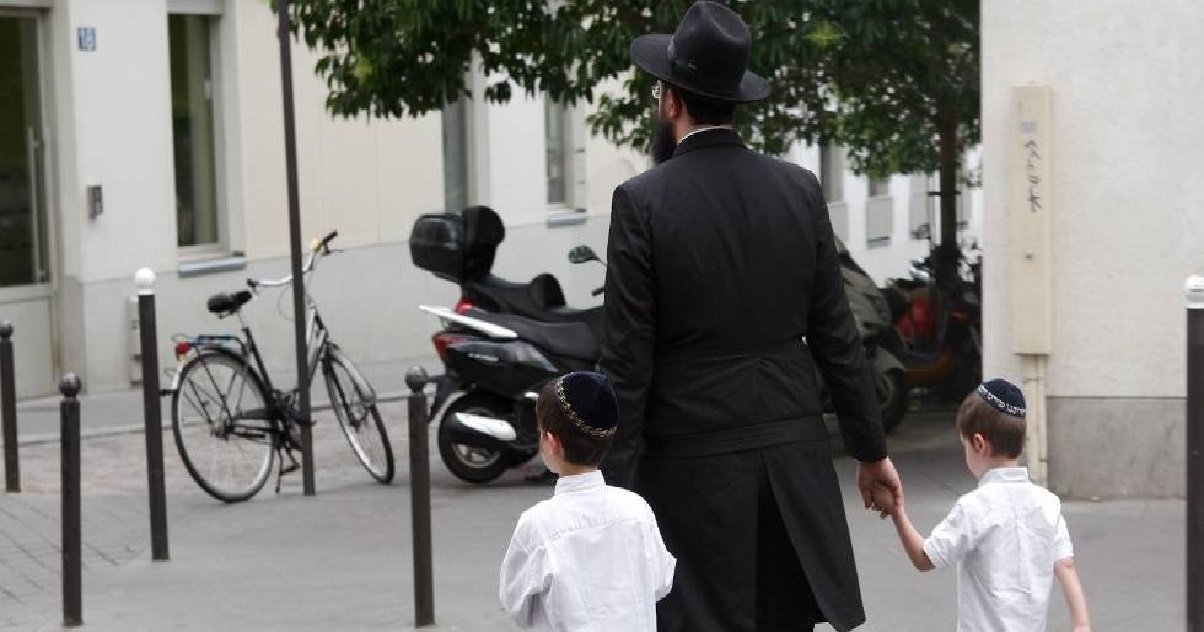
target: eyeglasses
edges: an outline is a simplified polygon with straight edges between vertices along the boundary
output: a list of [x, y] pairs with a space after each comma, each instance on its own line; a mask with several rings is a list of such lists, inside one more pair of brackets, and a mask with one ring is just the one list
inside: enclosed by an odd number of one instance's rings
[[651, 92], [654, 99], [658, 101], [661, 99], [662, 93], [662, 85], [660, 81], [658, 81], [652, 86], [652, 90]]

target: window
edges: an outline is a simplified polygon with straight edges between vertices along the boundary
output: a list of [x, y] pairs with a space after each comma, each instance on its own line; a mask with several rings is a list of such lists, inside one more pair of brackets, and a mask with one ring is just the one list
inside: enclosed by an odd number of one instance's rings
[[547, 200], [549, 205], [563, 206], [568, 204], [568, 194], [571, 183], [570, 178], [572, 151], [571, 140], [567, 125], [568, 117], [567, 112], [568, 108], [563, 104], [556, 102], [550, 98], [545, 98], [545, 136], [546, 158]]
[[909, 233], [912, 239], [925, 240], [930, 238], [935, 206], [934, 198], [929, 193], [931, 186], [931, 176], [927, 174], [914, 174], [909, 177], [910, 192], [909, 211]]
[[444, 106], [442, 113], [442, 136], [445, 207], [446, 211], [460, 211], [469, 205], [469, 173], [467, 120], [468, 108], [465, 99], [461, 98]]
[[867, 192], [869, 197], [882, 197], [890, 195], [890, 182], [889, 178], [871, 178], [868, 179], [868, 188]]
[[825, 144], [820, 146], [820, 181], [824, 194], [825, 201], [830, 203], [843, 201], [844, 160], [839, 145]]
[[171, 79], [171, 98], [175, 176], [177, 227], [177, 244], [181, 247], [216, 245], [221, 241], [218, 218], [217, 169], [214, 111], [214, 85], [212, 67], [212, 38], [216, 28], [216, 19], [206, 15], [169, 15], [168, 20]]

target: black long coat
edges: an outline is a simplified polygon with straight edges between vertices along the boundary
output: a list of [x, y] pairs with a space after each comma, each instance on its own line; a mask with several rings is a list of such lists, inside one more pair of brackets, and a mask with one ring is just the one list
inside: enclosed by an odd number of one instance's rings
[[[770, 589], [797, 590], [797, 600], [806, 601], [808, 582], [824, 618], [842, 632], [862, 623], [864, 614], [842, 500], [821, 415], [816, 367], [830, 387], [847, 451], [863, 462], [885, 457], [885, 441], [864, 350], [845, 297], [830, 220], [816, 177], [801, 167], [749, 151], [733, 131], [718, 128], [694, 134], [681, 142], [670, 160], [619, 185], [613, 197], [605, 294], [605, 331], [600, 366], [611, 378], [619, 399], [620, 429], [603, 469], [609, 482], [641, 492], [653, 507], [669, 548], [679, 559], [674, 590], [658, 610], [659, 629], [696, 632], [754, 630]], [[759, 532], [768, 512], [787, 527], [775, 555]], [[770, 561], [785, 557], [805, 578], [770, 570]]]

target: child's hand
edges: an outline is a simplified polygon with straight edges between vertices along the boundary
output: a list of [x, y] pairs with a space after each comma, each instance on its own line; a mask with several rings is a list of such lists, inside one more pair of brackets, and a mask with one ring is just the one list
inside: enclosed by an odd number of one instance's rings
[[1074, 627], [1072, 632], [1091, 632], [1091, 629], [1089, 625], [1083, 624], [1085, 625], [1078, 625]]
[[873, 485], [871, 495], [872, 502], [869, 509], [880, 512], [880, 519], [884, 519], [898, 511], [902, 511], [902, 503], [896, 504], [894, 492], [884, 484], [878, 483]]

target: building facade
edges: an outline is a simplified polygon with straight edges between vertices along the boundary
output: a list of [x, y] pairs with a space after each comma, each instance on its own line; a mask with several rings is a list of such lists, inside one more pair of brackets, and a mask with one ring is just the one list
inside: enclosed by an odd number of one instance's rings
[[[204, 310], [208, 295], [242, 288], [246, 278], [286, 276], [289, 249], [276, 21], [266, 2], [223, 0], [0, 0], [0, 318], [15, 324], [19, 396], [50, 393], [62, 371], [77, 371], [90, 392], [127, 388], [137, 378], [133, 273], [144, 266], [156, 271], [161, 365], [171, 367], [171, 334], [235, 331], [238, 323], [218, 320]], [[421, 303], [451, 304], [456, 288], [412, 266], [406, 241], [418, 215], [482, 203], [497, 209], [508, 229], [494, 272], [515, 280], [550, 271], [561, 279], [571, 305], [596, 304], [590, 293], [604, 278], [600, 266], [570, 266], [565, 253], [580, 242], [604, 252], [611, 194], [616, 185], [649, 165], [644, 156], [587, 134], [584, 107], [561, 107], [542, 98], [520, 96], [506, 106], [464, 100], [432, 115], [404, 120], [333, 119], [324, 111], [325, 83], [313, 74], [315, 57], [296, 44], [294, 67], [303, 234], [307, 240], [337, 228], [339, 255], [323, 261], [310, 287], [335, 337], [354, 358], [367, 362], [427, 357], [436, 321], [415, 309]], [[906, 262], [928, 251], [926, 225], [932, 225], [928, 178], [901, 176], [871, 183], [846, 171], [837, 153], [801, 146], [785, 156], [823, 174], [837, 228], [857, 259], [879, 280], [906, 273]], [[291, 294], [267, 290], [244, 310], [272, 367], [286, 374], [292, 365]], [[967, 196], [965, 218], [969, 234], [976, 231], [975, 197]]]
[[1196, 112], [1204, 94], [1204, 78], [1198, 70], [1204, 51], [1198, 28], [1204, 23], [1204, 4], [1187, 0], [1136, 5], [1122, 0], [1039, 0], [1023, 3], [982, 3], [984, 215], [985, 373], [1023, 379], [1038, 426], [1030, 441], [1030, 462], [1044, 458], [1051, 488], [1073, 496], [1181, 496], [1185, 490], [1186, 369], [1183, 280], [1204, 268], [1204, 185], [1197, 174], [1204, 137]]

